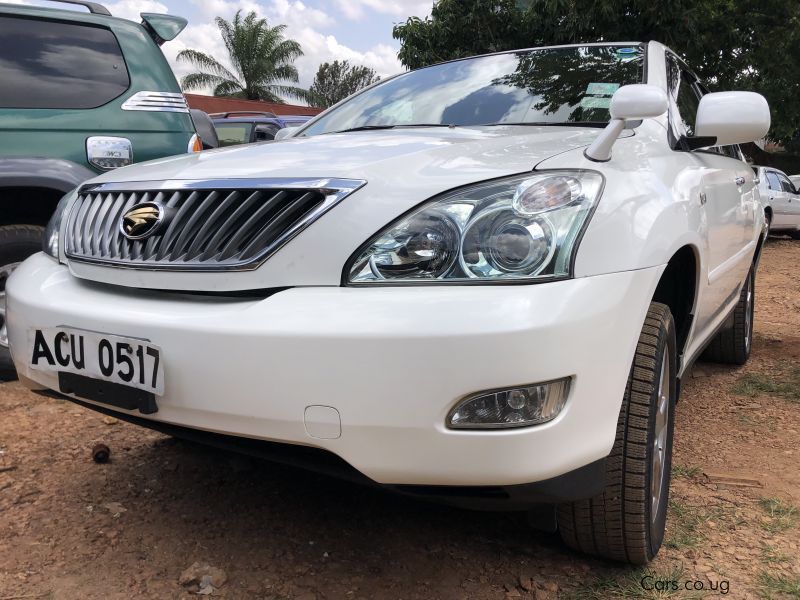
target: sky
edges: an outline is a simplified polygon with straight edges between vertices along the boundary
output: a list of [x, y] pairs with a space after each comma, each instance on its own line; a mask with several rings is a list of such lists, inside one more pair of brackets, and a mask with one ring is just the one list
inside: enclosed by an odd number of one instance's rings
[[[210, 54], [228, 66], [225, 58], [227, 54], [214, 20], [217, 15], [230, 20], [238, 9], [243, 9], [244, 13], [253, 10], [273, 24], [283, 23], [287, 25], [286, 36], [294, 39], [301, 44], [304, 54], [295, 64], [299, 72], [301, 87], [309, 87], [321, 62], [346, 59], [353, 63], [373, 68], [383, 77], [404, 70], [397, 59], [398, 43], [391, 35], [393, 24], [403, 22], [411, 15], [422, 17], [429, 16], [433, 0], [107, 0], [95, 0], [107, 7], [114, 16], [140, 21], [139, 14], [143, 12], [170, 13], [188, 18], [189, 25], [174, 41], [166, 43], [162, 48], [178, 79], [194, 69], [185, 63], [177, 64], [175, 57], [183, 49], [190, 48]], [[45, 0], [0, 0], [8, 2], [54, 6]]]

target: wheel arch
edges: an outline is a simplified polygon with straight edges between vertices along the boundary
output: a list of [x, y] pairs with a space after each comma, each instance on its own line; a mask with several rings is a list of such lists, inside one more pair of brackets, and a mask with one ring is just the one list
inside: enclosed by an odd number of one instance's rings
[[656, 286], [653, 296], [652, 301], [662, 303], [669, 307], [675, 322], [676, 340], [676, 348], [679, 359], [684, 353], [695, 316], [698, 297], [700, 270], [701, 263], [699, 250], [695, 245], [687, 244], [677, 249], [670, 258]]
[[0, 158], [0, 225], [24, 224], [37, 225], [46, 225], [61, 197], [88, 179], [95, 177], [96, 173], [81, 165], [67, 160], [57, 159], [20, 157], [20, 158]]

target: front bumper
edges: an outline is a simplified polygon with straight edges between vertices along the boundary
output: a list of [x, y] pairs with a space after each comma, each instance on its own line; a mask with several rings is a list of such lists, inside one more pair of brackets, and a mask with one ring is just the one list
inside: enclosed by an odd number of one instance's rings
[[[263, 299], [224, 298], [127, 289], [86, 282], [73, 276], [66, 267], [39, 253], [21, 265], [7, 284], [10, 344], [18, 373], [39, 385], [58, 390], [58, 374], [30, 369], [29, 328], [64, 326], [148, 339], [163, 348], [166, 394], [158, 398], [159, 412], [143, 418], [197, 430], [320, 448], [332, 452], [374, 482], [393, 485], [508, 486], [549, 480], [607, 457], [613, 444], [620, 405], [639, 333], [662, 267], [538, 285], [402, 287], [388, 288], [292, 288]], [[569, 400], [560, 415], [549, 423], [529, 428], [483, 431], [446, 429], [445, 418], [457, 400], [478, 391], [550, 380], [573, 376]], [[341, 435], [334, 440], [311, 437], [304, 417], [308, 406], [334, 407], [341, 421]]]

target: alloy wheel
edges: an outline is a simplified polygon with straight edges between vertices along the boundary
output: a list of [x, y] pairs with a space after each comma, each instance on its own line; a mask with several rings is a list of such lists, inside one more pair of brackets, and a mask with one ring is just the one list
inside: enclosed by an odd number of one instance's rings
[[664, 482], [666, 476], [667, 454], [668, 450], [667, 445], [669, 428], [671, 387], [670, 382], [670, 359], [666, 349], [663, 355], [656, 399], [657, 404], [656, 409], [651, 464], [651, 510], [650, 515], [651, 527], [655, 526], [661, 506], [663, 494]]

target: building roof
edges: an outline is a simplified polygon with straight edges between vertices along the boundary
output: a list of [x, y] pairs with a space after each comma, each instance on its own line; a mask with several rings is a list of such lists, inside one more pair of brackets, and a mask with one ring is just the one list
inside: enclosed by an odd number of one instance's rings
[[278, 116], [289, 115], [304, 115], [313, 116], [319, 114], [323, 109], [313, 107], [257, 101], [226, 97], [207, 96], [187, 93], [185, 96], [190, 108], [202, 110], [207, 113], [220, 113], [238, 111], [271, 112]]

